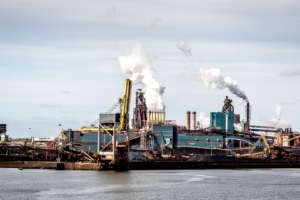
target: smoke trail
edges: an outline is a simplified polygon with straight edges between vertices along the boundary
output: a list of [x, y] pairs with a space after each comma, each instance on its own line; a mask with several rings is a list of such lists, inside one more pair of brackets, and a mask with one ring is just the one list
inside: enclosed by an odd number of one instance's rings
[[121, 67], [122, 73], [127, 73], [131, 74], [131, 79], [134, 84], [143, 84], [143, 91], [145, 95], [148, 110], [155, 111], [163, 111], [165, 108], [164, 102], [162, 97], [165, 89], [165, 86], [153, 78], [155, 72], [151, 65], [152, 61], [149, 54], [142, 52], [142, 44], [138, 43], [133, 49], [131, 55], [127, 56], [119, 56], [118, 58]]
[[221, 89], [228, 88], [230, 92], [241, 98], [247, 102], [249, 102], [249, 101], [244, 91], [241, 91], [238, 87], [237, 81], [235, 79], [234, 81], [229, 77], [224, 77], [221, 73], [220, 69], [215, 68], [207, 69], [205, 70], [201, 68], [199, 71], [201, 78], [205, 86], [208, 88], [217, 89], [215, 88]]
[[276, 112], [279, 120], [280, 120], [282, 112], [282, 109], [280, 105], [278, 104], [276, 104]]
[[185, 66], [186, 70], [188, 70], [192, 64], [190, 62], [190, 57], [192, 56], [190, 47], [189, 46], [186, 41], [182, 40], [177, 46], [178, 48], [182, 53], [184, 57]]
[[202, 128], [206, 128], [210, 126], [210, 117], [206, 117], [206, 113], [202, 112], [199, 112], [197, 119], [198, 122], [199, 120], [201, 125], [202, 123]]
[[240, 131], [244, 130], [243, 129], [239, 124], [234, 124], [234, 126], [235, 130]]
[[[221, 73], [220, 69], [214, 68], [204, 70], [203, 68], [200, 68], [198, 73], [192, 70], [189, 71], [191, 75], [194, 79], [198, 81], [201, 80], [196, 76], [199, 72], [201, 79], [206, 87], [208, 88], [217, 89], [215, 88], [221, 89], [228, 88], [230, 92], [243, 99], [244, 101], [249, 102], [249, 101], [244, 91], [241, 91], [238, 87], [237, 81], [233, 80], [229, 77], [224, 77]], [[188, 71], [191, 65], [190, 61], [190, 57], [192, 56], [190, 47], [189, 46], [186, 41], [183, 40], [177, 45], [178, 49], [182, 52], [184, 57], [185, 67]]]
[[151, 20], [150, 20], [146, 23], [145, 27], [148, 28], [150, 26], [152, 26], [156, 24], [162, 20], [160, 18], [156, 18]]
[[262, 114], [261, 117], [262, 120], [268, 125], [279, 128], [291, 128], [291, 124], [288, 122], [282, 119], [278, 120], [280, 119], [275, 119], [273, 118], [271, 119], [264, 114]]

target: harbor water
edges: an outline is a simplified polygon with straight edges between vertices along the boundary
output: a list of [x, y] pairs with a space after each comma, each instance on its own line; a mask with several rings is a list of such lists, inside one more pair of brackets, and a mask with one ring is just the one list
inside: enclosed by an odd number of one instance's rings
[[114, 171], [70, 171], [28, 169], [20, 170], [12, 168], [0, 168], [0, 199], [105, 199], [109, 200], [114, 199], [180, 199], [184, 200], [189, 199], [300, 199], [300, 193], [299, 186], [300, 184], [300, 169], [268, 169], [234, 170], [176, 170]]

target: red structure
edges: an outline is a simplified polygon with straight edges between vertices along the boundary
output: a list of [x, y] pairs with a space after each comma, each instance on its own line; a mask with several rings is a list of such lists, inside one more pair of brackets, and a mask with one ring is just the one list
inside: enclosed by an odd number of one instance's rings
[[190, 111], [187, 111], [187, 128], [186, 126], [187, 130], [190, 130]]
[[135, 107], [133, 110], [133, 119], [131, 120], [131, 124], [134, 130], [135, 129], [140, 129], [145, 128], [146, 130], [147, 124], [147, 111], [146, 100], [144, 96], [144, 93], [140, 90], [142, 89], [138, 89], [136, 93], [136, 98]]

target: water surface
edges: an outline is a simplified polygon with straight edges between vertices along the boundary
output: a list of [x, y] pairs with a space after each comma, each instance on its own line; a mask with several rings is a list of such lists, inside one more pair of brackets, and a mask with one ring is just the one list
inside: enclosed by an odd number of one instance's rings
[[300, 183], [300, 169], [274, 169], [252, 170], [162, 170], [130, 171], [121, 172], [113, 171], [68, 171], [25, 169], [24, 170], [0, 168], [0, 199], [105, 199], [162, 199], [166, 200], [175, 199], [259, 199], [300, 199], [299, 187]]

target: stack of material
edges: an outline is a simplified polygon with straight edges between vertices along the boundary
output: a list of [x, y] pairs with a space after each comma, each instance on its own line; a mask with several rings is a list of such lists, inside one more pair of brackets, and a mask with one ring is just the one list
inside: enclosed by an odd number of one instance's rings
[[129, 155], [129, 159], [132, 161], [149, 161], [149, 159], [145, 156], [142, 154], [145, 152], [130, 152]]

